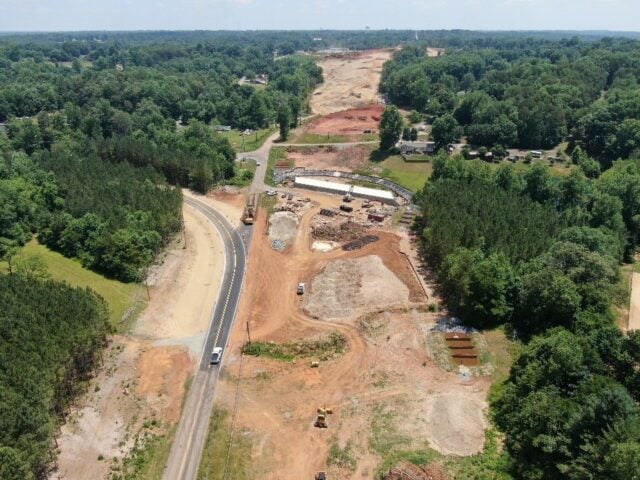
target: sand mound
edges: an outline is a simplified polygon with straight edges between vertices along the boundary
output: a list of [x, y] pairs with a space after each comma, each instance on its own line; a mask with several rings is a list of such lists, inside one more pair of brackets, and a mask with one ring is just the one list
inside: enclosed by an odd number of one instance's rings
[[327, 241], [315, 241], [312, 243], [311, 250], [325, 253], [330, 251], [337, 247], [339, 245], [335, 242]]
[[360, 311], [372, 310], [402, 305], [407, 303], [409, 299], [409, 289], [385, 266], [380, 257], [371, 255], [366, 257], [350, 260], [337, 260], [330, 263], [324, 269], [312, 282], [305, 310], [311, 316], [322, 319], [343, 319], [353, 316]]
[[461, 394], [443, 394], [433, 399], [427, 409], [427, 436], [431, 444], [432, 448], [444, 454], [467, 456], [475, 454], [482, 450], [484, 442], [484, 435], [485, 423], [482, 405], [476, 401]]
[[295, 238], [299, 221], [296, 215], [287, 211], [282, 212], [275, 212], [270, 218], [269, 236], [271, 240], [281, 242], [285, 244], [294, 239]]

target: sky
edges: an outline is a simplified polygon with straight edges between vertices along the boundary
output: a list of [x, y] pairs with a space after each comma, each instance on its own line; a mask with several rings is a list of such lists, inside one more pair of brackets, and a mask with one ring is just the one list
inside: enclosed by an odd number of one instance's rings
[[315, 29], [364, 29], [367, 25], [372, 29], [425, 29], [522, 30], [597, 30], [640, 31], [640, 0], [0, 0], [0, 31], [157, 30], [221, 30], [285, 29], [290, 30]]

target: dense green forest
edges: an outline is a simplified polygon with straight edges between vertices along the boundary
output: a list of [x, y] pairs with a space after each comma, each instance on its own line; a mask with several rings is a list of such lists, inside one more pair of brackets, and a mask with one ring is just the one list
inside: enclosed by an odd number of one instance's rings
[[590, 179], [578, 168], [567, 176], [554, 175], [549, 167], [539, 162], [524, 171], [506, 163], [496, 169], [481, 160], [471, 161], [441, 153], [435, 158], [432, 178], [418, 197], [423, 212], [422, 223], [425, 253], [437, 273], [440, 288], [450, 311], [472, 326], [487, 328], [503, 325], [526, 344], [505, 383], [495, 388], [492, 404], [495, 423], [504, 431], [509, 471], [515, 478], [534, 479], [630, 479], [640, 476], [640, 331], [625, 336], [616, 325], [613, 299], [618, 297], [619, 262], [632, 259], [640, 240], [637, 220], [640, 214], [640, 160], [620, 161], [596, 179]]
[[82, 388], [82, 381], [88, 379], [98, 360], [108, 332], [107, 312], [105, 303], [89, 291], [69, 287], [63, 284], [15, 274], [0, 276], [0, 477], [4, 480], [26, 480], [41, 477], [54, 454], [52, 436], [75, 396]]
[[[6, 221], [0, 222], [0, 256], [6, 257], [37, 232], [41, 241], [67, 255], [78, 258], [88, 267], [124, 281], [138, 281], [159, 249], [180, 226], [180, 190], [174, 187], [186, 186], [202, 192], [235, 176], [235, 153], [227, 140], [213, 131], [212, 124], [225, 124], [239, 128], [263, 128], [272, 125], [282, 104], [288, 108], [294, 125], [305, 110], [308, 94], [323, 77], [311, 57], [291, 56], [275, 61], [271, 45], [260, 44], [260, 34], [246, 41], [206, 39], [207, 36], [148, 34], [108, 34], [108, 40], [80, 35], [82, 39], [59, 41], [59, 34], [0, 38], [0, 121], [6, 121], [6, 135], [0, 132], [1, 165], [0, 176], [1, 195], [14, 200], [1, 206], [6, 212]], [[266, 88], [237, 84], [240, 76], [251, 78], [259, 74], [270, 76]]]
[[608, 38], [596, 41], [587, 41], [576, 38], [557, 41], [511, 37], [497, 37], [491, 40], [467, 43], [457, 48], [450, 48], [441, 57], [427, 57], [424, 49], [418, 46], [403, 48], [384, 68], [380, 90], [395, 104], [414, 109], [434, 122], [434, 128], [447, 125], [446, 133], [455, 132], [452, 138], [466, 136], [469, 143], [490, 148], [494, 146], [551, 149], [567, 139], [572, 145], [580, 144], [589, 156], [597, 158], [605, 168], [618, 158], [626, 158], [640, 146], [640, 44], [637, 40]]

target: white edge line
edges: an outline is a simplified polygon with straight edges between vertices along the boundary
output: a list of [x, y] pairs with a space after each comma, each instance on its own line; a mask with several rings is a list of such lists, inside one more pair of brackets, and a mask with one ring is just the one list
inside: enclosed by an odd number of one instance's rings
[[202, 347], [202, 351], [198, 365], [197, 370], [199, 370], [206, 353], [205, 348], [209, 337], [212, 331], [215, 321], [214, 317], [220, 295], [222, 291], [225, 272], [227, 267], [226, 248], [224, 248], [224, 239], [221, 232], [215, 223], [196, 207], [185, 202], [188, 205], [203, 217], [209, 223], [214, 226], [214, 228], [222, 243], [224, 255], [224, 266], [222, 274], [221, 284], [218, 293], [216, 297], [211, 311], [209, 327], [203, 341]]

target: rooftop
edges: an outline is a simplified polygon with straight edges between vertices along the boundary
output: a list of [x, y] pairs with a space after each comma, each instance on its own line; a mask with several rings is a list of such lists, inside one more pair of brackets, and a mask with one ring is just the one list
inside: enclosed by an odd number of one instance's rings
[[347, 194], [350, 190], [355, 195], [359, 195], [374, 198], [386, 199], [392, 202], [395, 198], [393, 192], [377, 189], [334, 182], [307, 177], [295, 177], [295, 184], [297, 185], [334, 191], [337, 193]]

